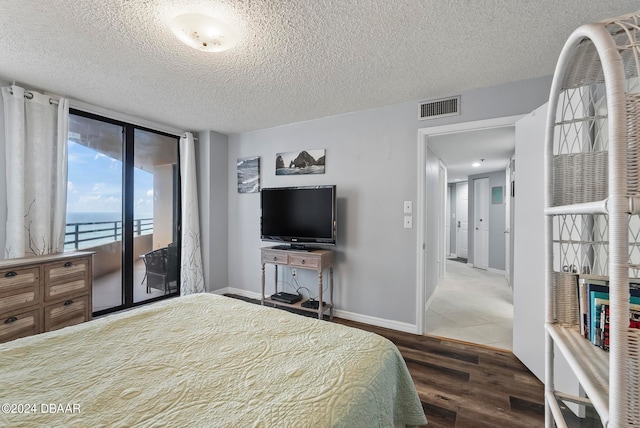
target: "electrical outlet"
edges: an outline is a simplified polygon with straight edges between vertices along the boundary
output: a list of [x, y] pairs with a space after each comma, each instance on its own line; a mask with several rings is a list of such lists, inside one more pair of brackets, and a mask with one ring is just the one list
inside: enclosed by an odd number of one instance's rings
[[409, 229], [413, 228], [412, 227], [412, 223], [413, 217], [411, 216], [404, 216], [404, 228]]
[[297, 277], [297, 269], [293, 268], [292, 267], [291, 272], [292, 277]]

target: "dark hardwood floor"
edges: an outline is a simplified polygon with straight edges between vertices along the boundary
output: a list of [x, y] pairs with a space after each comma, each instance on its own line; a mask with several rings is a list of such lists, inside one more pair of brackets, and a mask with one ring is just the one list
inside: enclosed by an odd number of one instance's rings
[[544, 427], [543, 385], [511, 352], [434, 337], [415, 335], [336, 318], [335, 322], [373, 332], [389, 339], [397, 346], [404, 358], [413, 379], [429, 422], [428, 427], [471, 427], [475, 428], [492, 427]]

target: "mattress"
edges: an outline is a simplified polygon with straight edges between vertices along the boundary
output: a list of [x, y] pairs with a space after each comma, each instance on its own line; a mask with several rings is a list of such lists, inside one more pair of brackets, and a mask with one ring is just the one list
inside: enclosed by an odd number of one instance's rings
[[398, 349], [387, 339], [368, 332], [212, 294], [198, 294], [167, 300], [49, 333], [24, 338], [0, 345], [0, 426], [93, 426], [314, 427], [391, 427], [395, 425], [415, 426], [427, 423], [414, 385]]

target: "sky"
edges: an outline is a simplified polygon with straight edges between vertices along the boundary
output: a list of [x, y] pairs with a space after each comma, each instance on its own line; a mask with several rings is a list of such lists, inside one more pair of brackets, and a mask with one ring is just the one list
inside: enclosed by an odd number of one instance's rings
[[[68, 150], [67, 212], [122, 213], [122, 162], [102, 154], [88, 147], [69, 141]], [[153, 174], [134, 167], [134, 195], [135, 201], [134, 218], [153, 218]]]

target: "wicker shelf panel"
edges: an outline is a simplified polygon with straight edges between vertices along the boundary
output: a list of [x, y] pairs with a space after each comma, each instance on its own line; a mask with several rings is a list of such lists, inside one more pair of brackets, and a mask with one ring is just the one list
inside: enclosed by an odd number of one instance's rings
[[595, 346], [581, 336], [576, 328], [569, 328], [554, 324], [547, 324], [546, 329], [563, 355], [572, 367], [587, 396], [600, 416], [605, 427], [609, 419], [609, 354], [601, 349]]

